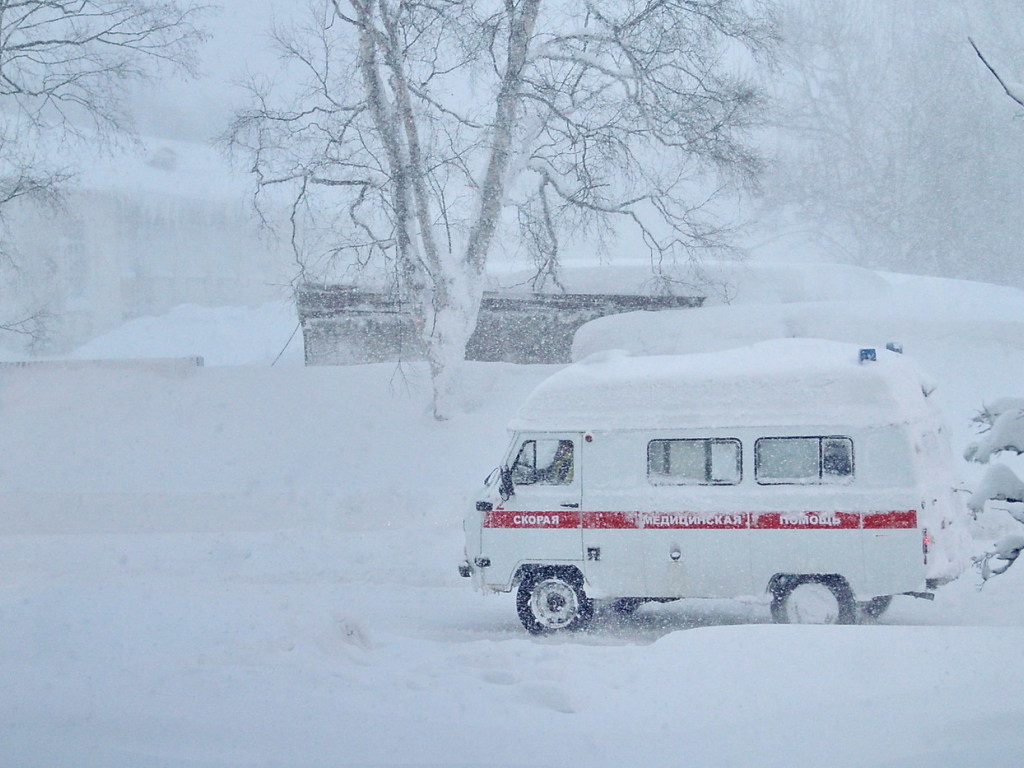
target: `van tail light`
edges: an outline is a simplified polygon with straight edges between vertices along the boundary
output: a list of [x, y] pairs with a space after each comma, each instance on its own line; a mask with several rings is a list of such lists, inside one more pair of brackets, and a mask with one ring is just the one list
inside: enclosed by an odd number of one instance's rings
[[924, 560], [924, 564], [928, 564], [928, 556], [930, 547], [932, 540], [926, 528], [922, 530], [922, 551]]

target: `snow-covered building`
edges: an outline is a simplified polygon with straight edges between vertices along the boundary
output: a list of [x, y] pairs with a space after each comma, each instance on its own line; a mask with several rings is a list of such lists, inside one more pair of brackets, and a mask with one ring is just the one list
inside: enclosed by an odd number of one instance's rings
[[[128, 320], [145, 315], [159, 314], [181, 304], [253, 306], [286, 295], [288, 252], [259, 229], [246, 196], [246, 180], [231, 172], [226, 161], [210, 146], [160, 140], [143, 149], [93, 162], [67, 192], [64, 205], [57, 209], [23, 205], [8, 213], [9, 238], [19, 273], [15, 286], [5, 288], [24, 301], [27, 296], [51, 315], [47, 339], [39, 351], [59, 354]], [[4, 304], [13, 306], [13, 295]]]

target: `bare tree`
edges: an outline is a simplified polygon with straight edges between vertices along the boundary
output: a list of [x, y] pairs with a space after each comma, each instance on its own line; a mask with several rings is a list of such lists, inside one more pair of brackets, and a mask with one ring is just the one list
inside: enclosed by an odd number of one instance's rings
[[1009, 84], [1002, 78], [994, 67], [990, 64], [972, 38], [968, 38], [968, 41], [978, 57], [992, 75], [1003, 89], [1006, 95], [1019, 105], [1024, 107], [1024, 90], [1017, 84]]
[[[125, 105], [126, 85], [168, 68], [189, 74], [194, 73], [196, 46], [205, 36], [196, 25], [204, 6], [170, 0], [0, 0], [0, 223], [9, 206], [22, 200], [53, 205], [60, 201], [63, 186], [74, 177], [74, 163], [68, 159], [71, 144], [88, 144], [91, 148], [112, 147], [119, 138], [132, 134], [132, 122]], [[0, 322], [0, 330], [37, 336], [47, 315], [44, 310], [33, 310], [23, 317]], [[0, 251], [6, 267], [14, 267], [16, 259], [0, 237]]]
[[710, 213], [713, 201], [725, 191], [754, 179], [761, 161], [744, 142], [744, 131], [759, 121], [763, 104], [759, 92], [729, 64], [770, 52], [774, 42], [770, 13], [740, 0], [594, 0], [576, 3], [510, 0], [320, 0], [308, 25], [274, 33], [287, 63], [304, 75], [303, 86], [287, 94], [264, 83], [252, 83], [253, 106], [237, 115], [225, 138], [234, 152], [245, 157], [256, 178], [258, 203], [274, 187], [287, 187], [295, 243], [303, 223], [328, 231], [330, 253], [360, 264], [380, 260], [389, 265], [413, 307], [434, 380], [435, 416], [448, 416], [451, 378], [476, 322], [486, 263], [505, 220], [518, 224], [522, 246], [531, 249], [541, 272], [553, 277], [560, 246], [569, 236], [634, 234], [657, 265], [726, 245], [725, 230]]

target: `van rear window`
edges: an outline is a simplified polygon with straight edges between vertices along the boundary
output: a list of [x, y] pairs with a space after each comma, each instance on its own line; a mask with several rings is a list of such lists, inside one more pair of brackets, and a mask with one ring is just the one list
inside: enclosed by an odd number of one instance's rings
[[648, 477], [652, 483], [662, 484], [730, 485], [739, 483], [742, 477], [741, 444], [738, 439], [678, 439], [650, 441], [648, 445]]
[[848, 481], [852, 477], [854, 469], [852, 439], [841, 436], [775, 437], [758, 439], [755, 444], [755, 474], [758, 484], [822, 484]]

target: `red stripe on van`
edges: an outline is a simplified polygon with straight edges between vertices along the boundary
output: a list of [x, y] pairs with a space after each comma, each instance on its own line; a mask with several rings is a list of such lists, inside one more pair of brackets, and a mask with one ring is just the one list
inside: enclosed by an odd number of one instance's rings
[[610, 511], [590, 511], [581, 513], [573, 510], [547, 511], [524, 511], [492, 510], [485, 515], [483, 523], [484, 528], [515, 529], [568, 529], [581, 527], [592, 530], [638, 530], [642, 529], [665, 530], [844, 530], [867, 529], [913, 529], [917, 527], [917, 514], [914, 510], [861, 513], [820, 511], [728, 513]]
[[639, 528], [636, 516], [640, 513], [630, 512], [598, 511], [583, 513], [583, 527], [590, 529], [626, 529]]
[[757, 530], [797, 530], [804, 529], [819, 530], [842, 529], [859, 529], [861, 525], [861, 517], [860, 513], [812, 511], [802, 512], [783, 512], [751, 513], [751, 528]]
[[682, 512], [639, 512], [634, 514], [638, 523], [637, 527], [652, 529], [690, 529], [713, 530], [730, 530], [745, 529], [749, 527], [749, 513], [704, 513]]
[[913, 510], [908, 511], [893, 511], [868, 513], [863, 516], [863, 528], [868, 529], [912, 529], [917, 528], [917, 513]]
[[580, 513], [572, 510], [556, 511], [521, 511], [495, 510], [487, 513], [484, 518], [483, 527], [488, 528], [545, 529], [580, 528]]
[[583, 527], [589, 529], [742, 529], [748, 528], [748, 513], [720, 513], [613, 511], [591, 511], [583, 513]]

